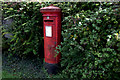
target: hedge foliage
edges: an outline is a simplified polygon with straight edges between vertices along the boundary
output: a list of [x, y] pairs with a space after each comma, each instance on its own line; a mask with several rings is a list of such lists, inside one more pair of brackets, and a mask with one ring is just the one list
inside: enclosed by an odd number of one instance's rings
[[25, 57], [30, 54], [30, 55], [34, 55], [41, 56], [42, 53], [43, 55], [43, 29], [42, 27], [43, 23], [42, 19], [42, 15], [39, 10], [42, 7], [44, 7], [48, 5], [37, 3], [38, 2], [32, 3], [34, 2], [28, 3], [24, 2], [18, 3], [14, 2], [11, 3], [7, 2], [9, 3], [5, 2], [7, 3], [3, 3], [3, 12], [4, 20], [12, 19], [15, 21], [12, 24], [11, 28], [8, 31], [4, 26], [3, 31], [3, 37], [6, 34], [11, 33], [14, 35], [10, 37], [12, 38], [6, 40], [6, 39], [5, 37], [6, 43], [4, 40], [3, 42], [7, 44], [10, 48], [8, 50], [10, 55], [17, 55], [21, 57]]
[[[85, 79], [109, 79], [114, 78], [119, 79], [120, 67], [119, 69], [120, 63], [120, 23], [120, 18], [119, 20], [120, 12], [120, 3], [106, 3], [108, 2], [100, 3], [88, 3], [90, 2], [84, 3], [79, 2], [75, 3], [67, 2], [58, 3], [54, 2], [53, 4], [56, 6], [60, 7], [62, 10], [62, 33], [63, 40], [58, 48], [62, 55], [61, 62], [61, 67], [64, 69], [57, 75], [53, 77], [56, 78], [64, 78]], [[9, 18], [11, 14], [12, 16], [10, 17], [14, 17], [15, 21], [15, 23], [11, 32], [14, 34], [13, 39], [7, 42], [10, 43], [10, 47], [9, 51], [12, 53], [20, 55], [29, 54], [32, 52], [37, 55], [38, 55], [39, 51], [41, 45], [43, 45], [42, 30], [42, 19], [41, 15], [39, 11], [39, 8], [47, 6], [53, 3], [15, 3], [18, 5], [14, 6], [16, 7], [5, 4], [3, 5], [8, 7], [4, 7], [5, 15]]]
[[[114, 78], [119, 79], [120, 67], [119, 69], [120, 63], [120, 36], [120, 20], [119, 18], [120, 14], [119, 9], [120, 11], [120, 7], [118, 7], [116, 6], [120, 4], [118, 3], [78, 3], [76, 4], [68, 3], [66, 11], [68, 10], [69, 11], [67, 12], [72, 14], [66, 14], [68, 15], [63, 18], [63, 23], [62, 27], [63, 29], [62, 31], [63, 41], [59, 47], [58, 48], [62, 54], [61, 65], [64, 69], [59, 75], [59, 77], [65, 78], [69, 78], [80, 79], [80, 78], [85, 79], [110, 79]], [[73, 7], [76, 6], [75, 10]], [[73, 12], [73, 15], [72, 13], [70, 12]], [[71, 7], [68, 6], [73, 6]]]

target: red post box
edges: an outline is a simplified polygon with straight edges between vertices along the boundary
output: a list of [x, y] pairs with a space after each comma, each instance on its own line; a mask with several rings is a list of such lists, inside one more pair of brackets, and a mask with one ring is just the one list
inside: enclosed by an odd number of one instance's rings
[[40, 11], [43, 15], [43, 19], [44, 31], [44, 51], [45, 61], [48, 65], [47, 66], [48, 69], [49, 65], [54, 69], [52, 70], [56, 70], [52, 67], [54, 66], [60, 62], [60, 52], [55, 58], [56, 52], [55, 52], [57, 45], [59, 45], [61, 41], [60, 42], [61, 38], [61, 9], [59, 7], [51, 6], [53, 5], [46, 7], [40, 9]]

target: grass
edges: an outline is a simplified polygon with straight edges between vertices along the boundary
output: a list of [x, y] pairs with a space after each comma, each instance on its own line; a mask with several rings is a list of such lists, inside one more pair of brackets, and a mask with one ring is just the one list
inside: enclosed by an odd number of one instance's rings
[[2, 78], [21, 78], [15, 74], [12, 74], [6, 71], [2, 71]]

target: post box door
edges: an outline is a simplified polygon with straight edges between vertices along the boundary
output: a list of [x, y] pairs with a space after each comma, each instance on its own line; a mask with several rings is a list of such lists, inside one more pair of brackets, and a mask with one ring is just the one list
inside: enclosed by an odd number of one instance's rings
[[46, 20], [44, 23], [44, 45], [45, 57], [45, 61], [49, 63], [56, 63], [55, 51], [57, 43], [56, 38], [56, 25], [54, 24], [54, 20]]

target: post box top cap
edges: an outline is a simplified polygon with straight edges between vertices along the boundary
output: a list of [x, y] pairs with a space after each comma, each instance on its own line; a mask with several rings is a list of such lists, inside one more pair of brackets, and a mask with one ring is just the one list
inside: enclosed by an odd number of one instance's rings
[[50, 5], [50, 6], [42, 8], [40, 9], [61, 9], [58, 7], [56, 7], [52, 5]]
[[48, 9], [48, 11], [54, 11], [52, 10], [56, 11], [60, 11], [62, 10], [58, 7], [56, 7], [52, 5], [49, 5], [51, 6], [41, 8], [40, 10], [43, 11], [45, 10], [46, 13]]

